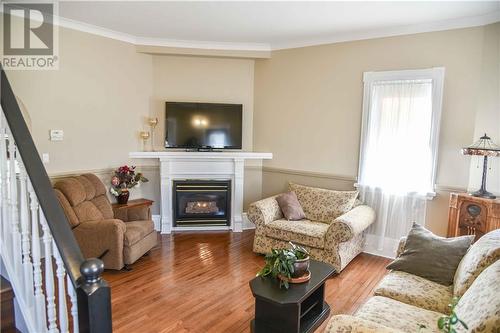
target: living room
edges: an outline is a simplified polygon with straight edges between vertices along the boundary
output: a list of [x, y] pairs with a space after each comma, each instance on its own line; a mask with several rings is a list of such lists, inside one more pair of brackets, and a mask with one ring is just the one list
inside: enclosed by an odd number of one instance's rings
[[[159, 2], [44, 1], [49, 7], [31, 7], [24, 2], [3, 3], [2, 65], [3, 155], [1, 170], [2, 188], [2, 238], [2, 258], [2, 277], [8, 276], [15, 298], [12, 308], [16, 329], [23, 332], [62, 331], [80, 331], [160, 332], [439, 332], [437, 319], [457, 315], [470, 329], [454, 322], [449, 331], [495, 332], [500, 328], [498, 290], [483, 286], [480, 303], [472, 293], [481, 285], [498, 283], [500, 244], [500, 201], [500, 120], [500, 2], [285, 2]], [[267, 265], [273, 258], [268, 253], [285, 249], [298, 258], [306, 252], [312, 262], [303, 276], [276, 277]], [[14, 40], [22, 35], [45, 42], [39, 19], [50, 18], [51, 53], [11, 53]], [[82, 294], [93, 288], [103, 289], [102, 327], [83, 308]], [[394, 296], [396, 281], [416, 286], [415, 294]], [[448, 267], [446, 280], [428, 273], [443, 265]], [[464, 304], [472, 299], [483, 306], [473, 311]], [[412, 255], [427, 256], [429, 262], [410, 261]], [[29, 55], [39, 56], [36, 66], [28, 66]], [[16, 293], [16, 286], [32, 290], [30, 295]], [[447, 306], [458, 295], [456, 312]], [[395, 324], [391, 316], [412, 318]], [[45, 216], [38, 219], [38, 201]], [[294, 322], [293, 308], [302, 311]], [[400, 242], [405, 235], [418, 241]], [[419, 240], [428, 245], [414, 249]]]

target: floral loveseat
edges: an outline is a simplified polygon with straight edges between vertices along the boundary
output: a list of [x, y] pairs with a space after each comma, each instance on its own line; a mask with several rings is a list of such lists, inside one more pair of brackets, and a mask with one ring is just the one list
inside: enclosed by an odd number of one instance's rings
[[[449, 304], [454, 296], [460, 297], [454, 312], [468, 325], [468, 330], [461, 327], [457, 328], [457, 332], [487, 332], [496, 333], [500, 332], [500, 228], [485, 235], [470, 247], [457, 268], [452, 286], [444, 286], [414, 275], [397, 271], [391, 271], [381, 282], [375, 291], [375, 296], [370, 299], [358, 310], [354, 316], [342, 315], [333, 316], [324, 333], [351, 332], [362, 332], [366, 333], [377, 332], [385, 333], [394, 332], [438, 332], [437, 321], [444, 314], [449, 314]], [[425, 328], [419, 329], [420, 325], [424, 324]]]
[[275, 196], [261, 200], [250, 205], [248, 212], [248, 217], [255, 225], [255, 235], [253, 247], [254, 252], [264, 254], [270, 252], [272, 248], [280, 248], [289, 247], [289, 241], [299, 244], [308, 250], [312, 258], [331, 264], [339, 272], [356, 256], [362, 251], [364, 240], [364, 230], [375, 221], [375, 213], [373, 209], [357, 201], [357, 191], [335, 191], [316, 188], [290, 183], [289, 190], [295, 192], [307, 219], [296, 221], [289, 221], [284, 218]]

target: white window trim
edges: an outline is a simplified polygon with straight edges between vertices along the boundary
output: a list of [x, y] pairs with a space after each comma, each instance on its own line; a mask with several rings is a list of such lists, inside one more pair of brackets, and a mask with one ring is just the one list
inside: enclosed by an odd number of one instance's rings
[[363, 77], [364, 90], [363, 95], [361, 135], [360, 142], [360, 151], [358, 169], [358, 180], [360, 178], [362, 158], [365, 149], [364, 144], [366, 137], [365, 129], [367, 128], [369, 117], [369, 107], [371, 103], [371, 93], [374, 82], [382, 81], [405, 80], [432, 79], [432, 97], [433, 101], [432, 106], [432, 115], [431, 140], [432, 158], [433, 162], [432, 169], [431, 181], [433, 185], [433, 191], [426, 194], [427, 199], [431, 199], [435, 197], [436, 180], [438, 161], [438, 154], [440, 127], [442, 110], [443, 92], [445, 70], [444, 66], [425, 69], [388, 71], [364, 72]]

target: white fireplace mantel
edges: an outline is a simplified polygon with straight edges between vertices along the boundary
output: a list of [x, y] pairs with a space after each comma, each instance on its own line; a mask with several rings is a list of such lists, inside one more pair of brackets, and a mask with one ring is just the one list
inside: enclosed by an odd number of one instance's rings
[[[175, 151], [159, 151], [157, 152], [133, 152], [129, 153], [129, 157], [135, 159], [158, 159], [160, 163], [161, 225], [161, 232], [167, 234], [177, 230], [232, 230], [235, 232], [242, 232], [243, 191], [244, 179], [244, 161], [250, 159], [255, 160], [272, 159], [272, 153], [232, 151], [216, 152], [197, 152]], [[173, 227], [172, 187], [173, 181], [177, 179], [202, 179], [225, 180], [230, 179], [232, 184], [231, 217], [231, 223], [230, 227], [194, 227], [190, 229], [183, 227]]]

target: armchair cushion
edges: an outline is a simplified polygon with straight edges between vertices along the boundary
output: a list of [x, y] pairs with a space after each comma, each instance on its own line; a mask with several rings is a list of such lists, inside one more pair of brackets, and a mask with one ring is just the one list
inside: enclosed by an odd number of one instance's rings
[[439, 332], [437, 325], [437, 321], [443, 314], [436, 312], [423, 309], [381, 296], [375, 296], [370, 299], [356, 312], [356, 316], [379, 324], [383, 326], [389, 327], [406, 332], [418, 332], [421, 324], [426, 326], [425, 332]]
[[412, 274], [398, 271], [393, 271], [384, 277], [374, 292], [376, 296], [384, 296], [398, 301], [425, 309], [442, 313], [447, 313], [450, 311], [448, 304], [450, 304], [453, 296], [451, 286], [445, 286]]
[[125, 225], [126, 229], [125, 233], [124, 246], [130, 246], [135, 244], [144, 238], [149, 234], [154, 231], [154, 226], [151, 220], [145, 220], [141, 221], [126, 222]]
[[361, 318], [347, 315], [334, 315], [330, 320], [324, 332], [325, 333], [403, 333], [403, 331], [384, 326]]
[[454, 292], [455, 296], [462, 296], [482, 271], [490, 265], [500, 259], [500, 229], [497, 229], [488, 233], [482, 237], [470, 247], [460, 263], [455, 274], [454, 281]]
[[264, 234], [269, 237], [285, 241], [291, 241], [298, 244], [319, 248], [324, 248], [324, 236], [329, 226], [328, 224], [306, 220], [290, 221], [284, 219], [280, 219], [265, 224], [264, 229]]
[[291, 183], [289, 183], [289, 190], [295, 192], [300, 203], [305, 212], [306, 218], [311, 220], [329, 223], [339, 216], [350, 210], [353, 206], [358, 195], [358, 191], [338, 191], [312, 187]]

